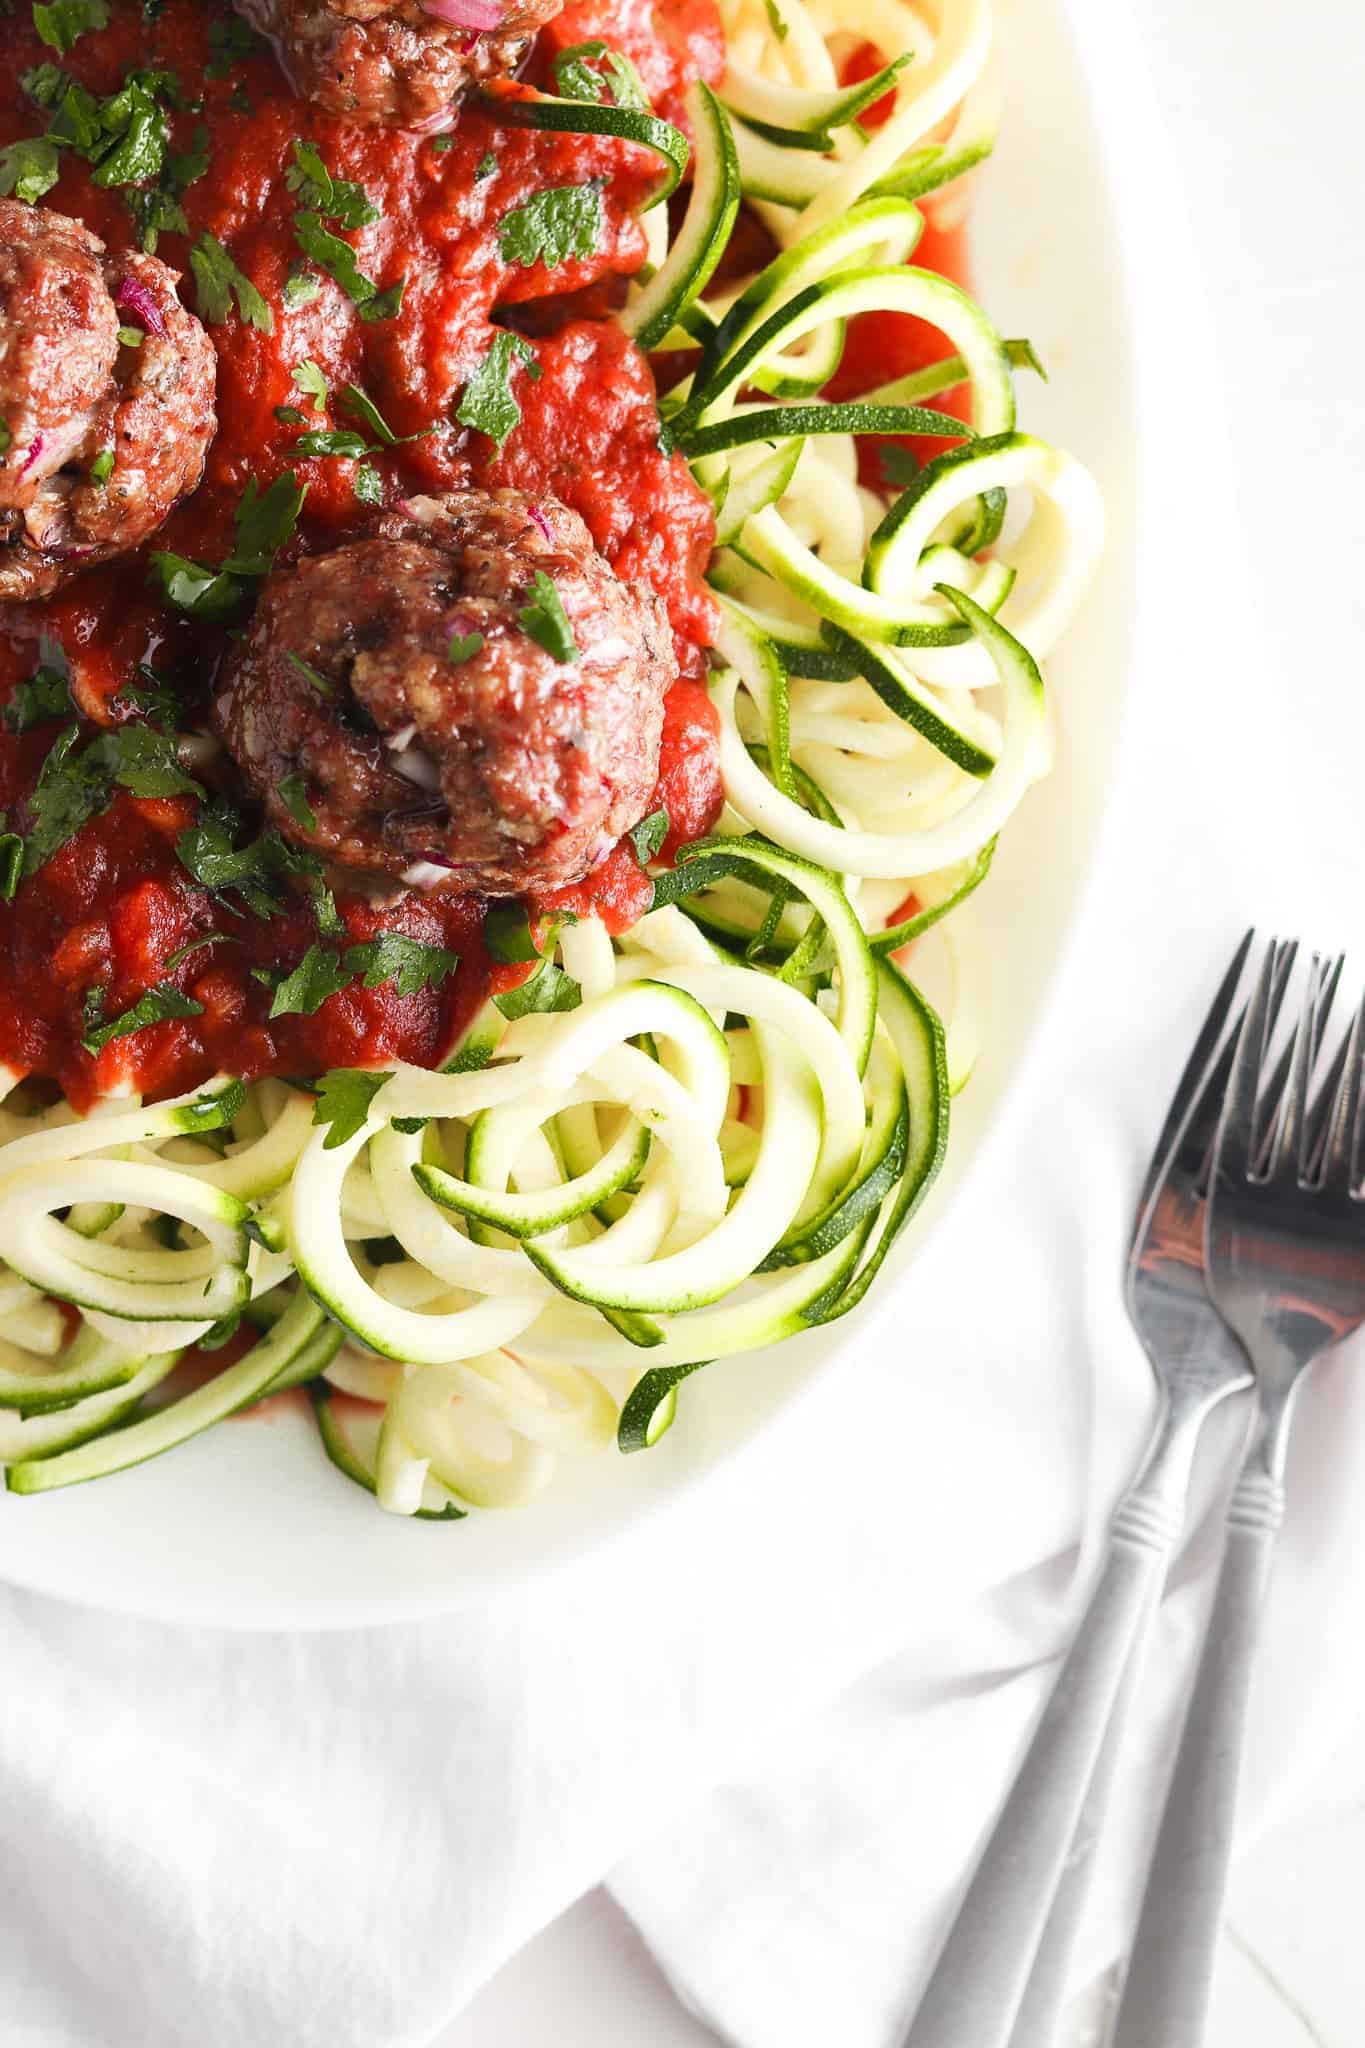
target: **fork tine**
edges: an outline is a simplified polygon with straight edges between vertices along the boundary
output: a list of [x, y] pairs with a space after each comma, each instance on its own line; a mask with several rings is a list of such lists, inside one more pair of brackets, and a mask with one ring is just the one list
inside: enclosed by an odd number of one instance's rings
[[1346, 1039], [1331, 1101], [1331, 1113], [1327, 1124], [1320, 1176], [1323, 1187], [1334, 1192], [1352, 1192], [1354, 1169], [1359, 1146], [1362, 1099], [1362, 1068], [1365, 1064], [1365, 997], [1362, 997]]
[[1230, 1177], [1248, 1177], [1256, 1161], [1255, 1144], [1261, 1068], [1269, 1035], [1272, 996], [1282, 958], [1293, 958], [1292, 942], [1283, 947], [1275, 940], [1270, 941], [1239, 1029], [1217, 1134], [1216, 1167]]
[[1140, 1235], [1147, 1209], [1166, 1170], [1168, 1158], [1179, 1135], [1193, 1119], [1207, 1120], [1211, 1136], [1226, 1075], [1227, 1048], [1222, 1059], [1223, 1075], [1215, 1081], [1216, 1070], [1207, 1071], [1227, 1025], [1255, 934], [1251, 927], [1241, 939], [1208, 1012], [1173, 1095], [1160, 1133], [1155, 1143], [1137, 1204], [1135, 1238]]
[[1272, 1118], [1265, 1177], [1290, 1184], [1307, 1177], [1310, 1152], [1310, 1130], [1308, 1110], [1310, 1084], [1344, 961], [1343, 955], [1330, 962], [1313, 953], [1289, 1053], [1288, 1081], [1263, 1091], [1263, 1099], [1276, 1106]]

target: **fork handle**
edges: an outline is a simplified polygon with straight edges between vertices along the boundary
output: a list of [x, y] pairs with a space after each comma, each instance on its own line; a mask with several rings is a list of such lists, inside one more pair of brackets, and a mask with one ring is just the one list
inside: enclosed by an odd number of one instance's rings
[[1249, 1683], [1276, 1537], [1284, 1515], [1284, 1491], [1276, 1475], [1254, 1468], [1240, 1476], [1228, 1510], [1227, 1539], [1211, 1616], [1150, 1870], [1112, 2048], [1198, 2048], [1203, 2041], [1231, 1849]]
[[[1107, 1557], [1096, 1589], [904, 2041], [903, 2048], [1006, 2048], [1107, 1730], [1115, 1729], [1122, 1680], [1155, 1589], [1163, 1580], [1182, 1521], [1184, 1484], [1172, 1486], [1170, 1466], [1159, 1477], [1149, 1460], [1149, 1479], [1126, 1494], [1113, 1517]], [[1187, 1470], [1186, 1446], [1168, 1438], [1161, 1449]]]

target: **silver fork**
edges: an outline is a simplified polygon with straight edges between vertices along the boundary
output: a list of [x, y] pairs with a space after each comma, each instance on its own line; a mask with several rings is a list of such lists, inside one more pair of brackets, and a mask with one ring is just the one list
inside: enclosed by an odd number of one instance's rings
[[[1015, 2048], [1049, 2039], [1084, 1885], [1085, 1856], [1071, 1853], [1103, 1745], [1113, 1751], [1130, 1694], [1121, 1689], [1165, 1577], [1183, 1523], [1191, 1462], [1199, 1433], [1213, 1406], [1251, 1383], [1247, 1357], [1208, 1301], [1203, 1279], [1203, 1183], [1231, 1055], [1224, 1043], [1251, 940], [1248, 934], [1216, 997], [1175, 1094], [1141, 1192], [1128, 1262], [1127, 1303], [1157, 1381], [1160, 1403], [1156, 1425], [1136, 1477], [1112, 1517], [1109, 1549], [1096, 1589], [910, 2027], [903, 2048]], [[1094, 1832], [1098, 1800], [1086, 1810], [1086, 1832]], [[1272, 1010], [1283, 987], [1282, 979], [1268, 991]]]
[[1248, 1686], [1275, 1538], [1283, 1518], [1283, 1473], [1296, 1392], [1308, 1365], [1365, 1321], [1365, 1204], [1361, 1201], [1362, 1063], [1365, 1058], [1365, 1002], [1359, 1008], [1315, 1097], [1312, 1082], [1342, 961], [1312, 960], [1288, 1059], [1266, 1076], [1276, 991], [1293, 959], [1294, 948], [1270, 945], [1240, 1032], [1217, 1143], [1206, 1227], [1206, 1271], [1212, 1299], [1254, 1360], [1259, 1415], [1227, 1515], [1227, 1542], [1211, 1618], [1144, 1896], [1139, 1927], [1114, 2037], [1114, 2048], [1197, 2048], [1203, 2037], [1230, 1852]]

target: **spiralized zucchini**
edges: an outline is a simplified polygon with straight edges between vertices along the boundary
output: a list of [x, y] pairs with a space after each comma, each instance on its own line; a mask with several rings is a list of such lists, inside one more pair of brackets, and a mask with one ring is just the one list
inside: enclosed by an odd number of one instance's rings
[[[722, 617], [712, 677], [727, 806], [718, 833], [655, 875], [654, 909], [616, 940], [595, 920], [559, 926], [540, 972], [563, 977], [574, 1004], [508, 1018], [488, 1002], [443, 1070], [397, 1069], [353, 1084], [350, 1124], [303, 1083], [216, 1081], [169, 1104], [109, 1103], [88, 1119], [28, 1102], [16, 1073], [0, 1089], [0, 1457], [15, 1492], [46, 1491], [140, 1463], [281, 1387], [310, 1383], [322, 1449], [338, 1471], [394, 1513], [444, 1521], [533, 1499], [565, 1457], [653, 1445], [675, 1417], [680, 1384], [701, 1367], [841, 1317], [861, 1301], [943, 1161], [952, 1094], [969, 1076], [984, 1012], [967, 905], [1018, 802], [1049, 766], [1053, 720], [1040, 667], [1082, 595], [1104, 539], [1100, 497], [1079, 463], [1016, 429], [1015, 369], [1037, 363], [956, 286], [914, 265], [925, 197], [949, 215], [995, 134], [988, 0], [721, 0], [731, 66], [718, 91], [691, 94], [691, 197], [670, 243], [663, 207], [648, 214], [650, 260], [621, 317], [642, 345], [689, 353], [660, 418], [718, 511], [712, 581]], [[841, 361], [849, 320], [868, 311], [917, 314], [944, 334], [943, 362], [836, 406], [820, 396]], [[516, 119], [633, 136], [661, 154], [664, 192], [681, 163], [682, 137], [648, 115], [520, 97]], [[953, 436], [891, 503], [859, 481], [858, 435]], [[713, 284], [741, 202], [760, 212], [779, 252], [759, 275]], [[229, 1363], [205, 1383], [167, 1399], [180, 1353], [237, 1334]], [[951, 989], [946, 1025], [905, 972], [909, 951]], [[936, 396], [965, 382], [973, 395], [970, 427], [933, 411]], [[882, 61], [870, 83], [849, 87], [840, 66], [865, 41]], [[891, 117], [872, 130], [858, 116], [889, 92]]]

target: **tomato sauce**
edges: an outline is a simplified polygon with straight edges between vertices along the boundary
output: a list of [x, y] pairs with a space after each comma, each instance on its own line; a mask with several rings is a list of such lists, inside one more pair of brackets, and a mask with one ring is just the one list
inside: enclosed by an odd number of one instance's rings
[[[287, 470], [308, 488], [302, 516], [279, 561], [340, 543], [362, 529], [376, 508], [357, 499], [355, 459], [299, 455], [299, 434], [357, 425], [330, 401], [316, 408], [291, 377], [305, 358], [319, 365], [331, 395], [358, 384], [405, 444], [366, 456], [386, 503], [471, 483], [553, 492], [582, 515], [597, 546], [620, 575], [652, 584], [669, 610], [682, 677], [668, 699], [657, 802], [667, 804], [675, 844], [707, 831], [720, 807], [716, 720], [701, 680], [716, 614], [703, 582], [714, 532], [711, 508], [680, 456], [662, 453], [650, 365], [609, 316], [646, 252], [638, 211], [658, 176], [653, 153], [617, 140], [519, 129], [472, 99], [447, 138], [353, 127], [293, 97], [268, 47], [224, 57], [224, 29], [241, 27], [230, 6], [171, 0], [155, 11], [118, 4], [106, 29], [82, 35], [60, 63], [93, 95], [116, 93], [133, 71], [173, 71], [186, 108], [171, 115], [171, 151], [207, 144], [209, 168], [180, 195], [189, 235], [162, 230], [155, 253], [183, 274], [182, 295], [196, 307], [189, 245], [212, 234], [270, 305], [274, 330], [265, 334], [232, 310], [209, 331], [218, 348], [217, 430], [201, 488], [178, 507], [150, 545], [216, 564], [234, 547], [233, 512], [252, 479], [262, 491]], [[79, 1105], [117, 1086], [159, 1095], [192, 1086], [212, 1072], [314, 1074], [336, 1066], [436, 1060], [490, 985], [477, 900], [411, 892], [375, 908], [363, 895], [338, 892], [339, 930], [320, 935], [309, 896], [286, 892], [280, 914], [264, 919], [198, 886], [175, 849], [198, 809], [195, 797], [140, 798], [121, 791], [0, 906], [0, 1059], [52, 1079]], [[225, 646], [224, 631], [169, 608], [148, 582], [146, 550], [96, 568], [48, 602], [0, 609], [0, 705], [56, 645], [66, 662], [74, 706], [92, 724], [117, 724], [138, 713], [122, 693], [147, 663], [197, 719]], [[632, 58], [658, 111], [677, 121], [693, 78], [719, 78], [725, 47], [712, 0], [573, 0], [537, 43], [526, 78], [549, 84], [556, 52], [599, 36]], [[380, 218], [345, 235], [380, 292], [406, 279], [397, 313], [370, 323], [328, 275], [309, 304], [290, 306], [285, 284], [304, 262], [294, 233], [296, 138], [314, 145], [331, 175], [360, 184]], [[387, 931], [457, 951], [461, 966], [443, 985], [406, 996], [354, 982], [308, 1014], [270, 1018], [270, 982], [323, 938], [338, 953]], [[601, 187], [602, 225], [591, 255], [525, 266], [502, 255], [498, 225], [538, 191], [592, 182]], [[514, 379], [523, 419], [503, 447], [453, 417], [468, 378], [503, 325], [530, 337], [541, 376]], [[42, 135], [50, 117], [18, 83], [30, 67], [53, 60], [24, 7], [0, 22], [0, 143]], [[619, 930], [647, 910], [651, 888], [628, 839], [587, 881], [531, 908], [595, 913]], [[126, 188], [103, 188], [69, 149], [43, 205], [83, 218], [113, 251], [138, 245]], [[91, 1055], [80, 1046], [93, 990], [110, 1019], [168, 980], [202, 1012], [149, 1025]], [[26, 800], [61, 723], [0, 734], [0, 806], [13, 830], [27, 826]], [[174, 953], [213, 932], [222, 935], [167, 969]], [[522, 978], [516, 969], [492, 969], [493, 986]]]
[[[291, 470], [308, 495], [281, 564], [355, 536], [375, 510], [357, 499], [355, 459], [299, 455], [299, 434], [357, 424], [330, 399], [316, 407], [291, 376], [306, 358], [320, 366], [330, 395], [358, 384], [404, 443], [365, 456], [386, 503], [471, 483], [552, 492], [582, 515], [598, 548], [620, 575], [649, 582], [668, 606], [682, 678], [668, 695], [655, 806], [669, 813], [664, 858], [710, 829], [719, 813], [718, 722], [703, 681], [717, 614], [703, 581], [715, 530], [710, 505], [679, 456], [661, 452], [652, 367], [610, 317], [646, 250], [638, 212], [657, 175], [656, 158], [628, 142], [515, 128], [474, 98], [447, 138], [352, 127], [291, 95], [268, 48], [223, 56], [227, 1], [167, 0], [156, 10], [118, 4], [107, 29], [81, 36], [61, 66], [91, 94], [115, 93], [133, 70], [173, 71], [186, 105], [170, 117], [173, 152], [207, 144], [209, 167], [180, 193], [188, 234], [162, 230], [155, 253], [183, 274], [182, 293], [195, 306], [189, 245], [209, 233], [271, 306], [271, 333], [244, 321], [235, 305], [209, 331], [218, 348], [218, 426], [201, 487], [175, 511], [150, 545], [214, 564], [230, 554], [239, 499]], [[310, 896], [290, 891], [268, 919], [198, 885], [176, 850], [199, 808], [196, 797], [143, 798], [121, 791], [0, 904], [0, 1062], [56, 1081], [77, 1107], [120, 1087], [155, 1097], [194, 1086], [212, 1073], [314, 1075], [332, 1067], [437, 1062], [488, 991], [516, 984], [528, 970], [489, 962], [482, 943], [484, 905], [475, 898], [405, 892], [381, 905], [338, 888], [335, 929], [321, 933]], [[148, 581], [146, 549], [100, 566], [45, 603], [0, 608], [0, 705], [59, 648], [74, 705], [91, 730], [141, 715], [124, 693], [148, 664], [198, 723], [226, 643], [225, 632], [168, 607]], [[679, 123], [690, 82], [721, 78], [726, 51], [714, 0], [572, 0], [538, 38], [525, 79], [549, 86], [556, 52], [599, 37], [631, 57], [657, 111]], [[308, 304], [291, 304], [285, 286], [303, 264], [293, 228], [295, 140], [313, 144], [332, 175], [361, 185], [380, 218], [345, 235], [379, 291], [406, 282], [393, 317], [370, 322], [327, 275]], [[411, 996], [353, 981], [309, 1013], [270, 1017], [271, 984], [324, 939], [336, 953], [394, 931], [459, 954], [454, 975]], [[502, 256], [498, 224], [540, 190], [592, 181], [601, 187], [603, 224], [591, 256], [525, 267]], [[919, 321], [884, 313], [856, 318], [830, 397], [850, 397], [945, 354], [945, 339]], [[454, 419], [462, 390], [502, 327], [530, 338], [541, 375], [515, 378], [522, 419], [503, 447]], [[585, 881], [532, 902], [532, 913], [598, 915], [617, 932], [647, 911], [652, 888], [628, 839]], [[0, 144], [42, 134], [49, 119], [18, 83], [28, 68], [51, 60], [24, 7], [0, 20]], [[60, 176], [41, 204], [83, 218], [114, 251], [138, 245], [125, 188], [102, 189], [74, 151], [62, 151]], [[61, 725], [51, 720], [24, 734], [0, 728], [0, 809], [10, 830], [26, 829], [26, 801]], [[152, 1023], [90, 1055], [80, 1044], [92, 1012], [115, 1019], [158, 984], [188, 997], [199, 1013]], [[913, 261], [965, 282], [963, 231], [929, 225]], [[865, 480], [885, 487], [880, 443], [862, 443]], [[965, 419], [966, 387], [933, 402]], [[921, 462], [948, 444], [908, 443]], [[229, 787], [251, 836], [251, 806]]]

